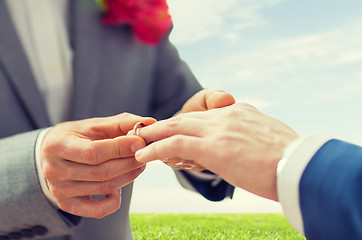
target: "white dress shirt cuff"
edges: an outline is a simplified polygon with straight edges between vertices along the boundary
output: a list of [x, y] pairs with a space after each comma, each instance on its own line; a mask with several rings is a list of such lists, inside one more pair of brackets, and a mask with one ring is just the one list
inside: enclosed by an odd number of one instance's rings
[[300, 205], [299, 194], [299, 186], [302, 175], [306, 167], [317, 151], [328, 141], [332, 138], [322, 133], [318, 133], [299, 138], [288, 145], [283, 152], [283, 156], [278, 165], [277, 172], [277, 181], [278, 197], [282, 207], [284, 215], [289, 222], [296, 230], [304, 235], [304, 228]]
[[36, 142], [35, 153], [35, 159], [37, 170], [39, 181], [43, 192], [48, 199], [54, 206], [58, 208], [58, 206], [55, 198], [51, 193], [49, 189], [45, 179], [43, 175], [41, 163], [41, 148], [44, 138], [48, 132], [51, 128], [47, 128], [40, 132]]

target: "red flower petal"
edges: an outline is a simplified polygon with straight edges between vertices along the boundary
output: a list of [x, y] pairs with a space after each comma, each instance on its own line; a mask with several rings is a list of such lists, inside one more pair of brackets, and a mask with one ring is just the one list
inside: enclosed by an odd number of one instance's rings
[[140, 41], [151, 44], [157, 44], [169, 31], [172, 25], [171, 17], [168, 12], [168, 6], [165, 0], [105, 0], [107, 7], [107, 11], [102, 21], [106, 24], [115, 25], [126, 24], [130, 24], [136, 36]]
[[153, 44], [157, 44], [169, 31], [172, 25], [171, 17], [168, 13], [168, 8], [160, 8], [157, 7], [153, 8], [149, 8], [146, 10], [139, 13], [136, 20], [132, 24], [135, 34], [141, 41]]

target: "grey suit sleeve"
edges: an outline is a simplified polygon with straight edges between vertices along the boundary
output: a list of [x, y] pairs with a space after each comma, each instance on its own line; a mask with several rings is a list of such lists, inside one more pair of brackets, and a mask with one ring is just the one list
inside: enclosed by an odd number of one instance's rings
[[169, 41], [167, 37], [158, 48], [158, 55], [155, 76], [155, 82], [153, 92], [154, 92], [153, 105], [152, 104], [154, 117], [159, 120], [171, 117], [184, 106], [183, 105], [189, 98], [202, 89], [201, 85], [200, 85], [186, 63], [180, 59], [177, 49]]
[[10, 232], [19, 232], [24, 229], [28, 229], [37, 226], [42, 226], [47, 230], [46, 237], [52, 236], [65, 235], [70, 233], [70, 226], [72, 225], [58, 210], [54, 208], [43, 193], [39, 184], [34, 157], [35, 145], [38, 134], [42, 130], [38, 130], [24, 133], [1, 139], [0, 142], [0, 229], [0, 235], [6, 235]]

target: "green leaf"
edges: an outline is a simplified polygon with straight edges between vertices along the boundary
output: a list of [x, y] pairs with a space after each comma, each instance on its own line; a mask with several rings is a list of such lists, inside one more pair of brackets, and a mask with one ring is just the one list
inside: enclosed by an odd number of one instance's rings
[[97, 5], [101, 8], [102, 11], [106, 11], [107, 9], [106, 3], [105, 0], [96, 0]]

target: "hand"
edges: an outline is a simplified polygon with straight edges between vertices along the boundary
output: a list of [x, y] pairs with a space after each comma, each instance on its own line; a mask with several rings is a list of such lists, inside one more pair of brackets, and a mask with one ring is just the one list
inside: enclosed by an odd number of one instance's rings
[[[230, 94], [220, 90], [214, 89], [205, 89], [200, 91], [190, 98], [183, 106], [180, 113], [184, 113], [198, 111], [206, 111], [211, 109], [225, 107], [231, 105], [235, 103], [234, 97]], [[191, 160], [187, 160], [176, 158], [169, 159], [168, 157], [164, 159], [159, 159], [167, 165], [175, 169], [185, 170], [200, 171], [206, 170], [205, 167], [201, 166], [200, 164], [196, 163]]]
[[[155, 120], [151, 118], [144, 118], [129, 114], [124, 113], [119, 115], [105, 118], [96, 118], [58, 124], [48, 132], [43, 141], [41, 151], [41, 162], [43, 173], [50, 191], [55, 198], [59, 207], [63, 210], [69, 213], [85, 217], [101, 218], [117, 210], [120, 205], [120, 189], [124, 186], [133, 181], [143, 171], [145, 166], [134, 160], [134, 153], [138, 150], [146, 145], [142, 138], [135, 136], [125, 136], [129, 130], [133, 127], [136, 122], [142, 122], [146, 125], [152, 124]], [[94, 195], [105, 195], [105, 198], [99, 201], [90, 197]]]
[[298, 137], [297, 133], [285, 124], [262, 113], [255, 108], [247, 104], [239, 103], [228, 107], [201, 112], [196, 112], [179, 115], [173, 118], [155, 123], [140, 130], [139, 135], [147, 142], [154, 142], [145, 148], [136, 152], [136, 160], [142, 163], [165, 158], [176, 158], [192, 160], [219, 175], [230, 183], [260, 196], [277, 201], [276, 174], [277, 166], [285, 146]]

